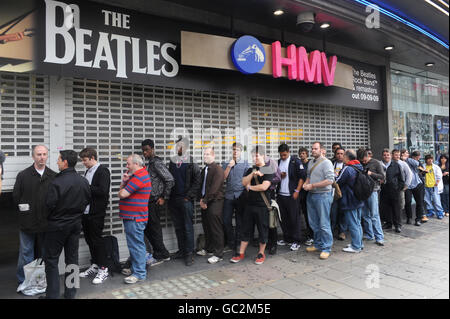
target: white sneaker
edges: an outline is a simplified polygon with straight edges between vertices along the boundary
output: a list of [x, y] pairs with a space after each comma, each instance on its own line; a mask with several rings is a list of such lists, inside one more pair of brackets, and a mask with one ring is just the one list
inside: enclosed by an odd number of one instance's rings
[[213, 257], [208, 258], [208, 262], [211, 264], [214, 264], [222, 260], [223, 260], [223, 259], [216, 256], [211, 256]]
[[96, 276], [92, 282], [94, 284], [100, 284], [104, 282], [109, 276], [108, 268], [106, 268], [102, 267], [102, 268], [98, 270], [98, 272]]
[[360, 250], [354, 250], [351, 246], [351, 245], [345, 248], [343, 248], [344, 253], [345, 252], [352, 253], [360, 253]]
[[92, 264], [87, 270], [79, 274], [79, 277], [84, 278], [91, 276], [93, 276], [97, 274], [99, 270], [98, 265], [94, 264]]
[[124, 277], [124, 282], [128, 284], [133, 284], [138, 282], [145, 281], [145, 279], [140, 279], [133, 275], [130, 276], [125, 278]]
[[201, 250], [196, 252], [197, 255], [202, 256], [206, 256], [207, 253], [205, 249], [203, 249]]
[[300, 248], [300, 244], [294, 243], [293, 243], [290, 248], [290, 250], [295, 251], [296, 251]]
[[312, 239], [308, 239], [307, 241], [306, 239], [305, 245], [307, 246], [311, 246], [314, 242], [314, 240]]
[[279, 240], [278, 242], [277, 240], [277, 245], [281, 246], [285, 246], [287, 243], [283, 240]]

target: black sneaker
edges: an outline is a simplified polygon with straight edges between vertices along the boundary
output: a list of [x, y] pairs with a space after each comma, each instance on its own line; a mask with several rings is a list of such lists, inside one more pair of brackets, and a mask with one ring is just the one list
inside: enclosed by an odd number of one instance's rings
[[193, 254], [188, 254], [187, 256], [186, 254], [184, 261], [185, 259], [185, 265], [188, 266], [192, 266], [194, 262], [194, 259]]
[[185, 257], [184, 253], [181, 251], [179, 250], [171, 256], [173, 257], [171, 258], [176, 259], [181, 259]]

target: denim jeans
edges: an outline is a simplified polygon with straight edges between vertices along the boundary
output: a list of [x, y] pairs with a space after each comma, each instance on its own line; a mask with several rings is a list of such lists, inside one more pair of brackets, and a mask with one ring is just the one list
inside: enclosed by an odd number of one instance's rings
[[146, 271], [146, 247], [144, 237], [144, 231], [148, 222], [138, 222], [131, 220], [123, 219], [124, 228], [128, 247], [130, 253], [131, 261], [131, 273], [139, 279], [145, 279], [147, 274]]
[[348, 230], [348, 228], [345, 221], [345, 215], [344, 217], [343, 212], [340, 208], [340, 202], [338, 199], [337, 201], [333, 201], [331, 208], [331, 228], [333, 232], [336, 228], [337, 226], [338, 233], [343, 233]]
[[449, 211], [449, 184], [444, 184], [444, 189], [443, 193], [440, 194], [442, 207], [443, 207], [444, 212], [448, 213]]
[[176, 235], [179, 249], [184, 255], [188, 254], [192, 254], [194, 251], [194, 232], [193, 223], [194, 209], [192, 201], [186, 201], [181, 197], [180, 197], [170, 199], [169, 204], [169, 209], [172, 221], [174, 225]]
[[314, 247], [324, 252], [331, 252], [331, 248], [333, 243], [333, 237], [330, 224], [330, 217], [331, 205], [333, 200], [331, 192], [321, 193], [313, 193], [309, 192], [307, 196], [307, 203], [308, 217], [309, 223], [313, 231], [314, 235]]
[[426, 187], [425, 188], [425, 195], [426, 211], [430, 214], [435, 215], [438, 217], [442, 217], [443, 215], [443, 209], [441, 205], [440, 197], [438, 193], [438, 187], [432, 187], [434, 188]]
[[363, 244], [362, 239], [363, 233], [361, 223], [362, 208], [351, 210], [344, 210], [345, 217], [349, 230], [351, 238], [351, 245], [353, 249], [359, 251], [363, 248]]
[[363, 237], [370, 240], [374, 239], [378, 242], [384, 242], [384, 236], [380, 219], [379, 211], [378, 192], [374, 191], [369, 198], [365, 201], [362, 213], [362, 220], [364, 228], [364, 233]]
[[34, 260], [35, 258], [42, 257], [42, 254], [38, 254], [41, 256], [35, 256], [35, 250], [36, 246], [42, 246], [43, 244], [44, 233], [28, 233], [21, 231], [19, 233], [20, 246], [19, 249], [19, 254], [17, 266], [17, 274], [16, 274], [19, 285], [24, 282], [25, 278], [23, 267]]

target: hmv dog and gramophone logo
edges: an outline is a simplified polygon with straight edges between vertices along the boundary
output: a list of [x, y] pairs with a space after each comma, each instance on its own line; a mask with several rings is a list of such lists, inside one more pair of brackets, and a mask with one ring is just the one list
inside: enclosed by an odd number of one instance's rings
[[236, 68], [241, 72], [245, 74], [251, 74], [259, 72], [264, 66], [266, 61], [265, 51], [260, 41], [254, 37], [246, 35], [241, 37], [237, 40], [236, 40], [231, 49], [231, 54], [232, 60]]

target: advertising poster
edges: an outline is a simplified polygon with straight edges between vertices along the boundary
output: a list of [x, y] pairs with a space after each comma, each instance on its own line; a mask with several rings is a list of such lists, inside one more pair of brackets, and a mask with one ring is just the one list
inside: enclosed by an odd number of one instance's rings
[[449, 150], [449, 117], [441, 116], [434, 116], [434, 126], [435, 148], [435, 159], [437, 160], [441, 154], [448, 154]]
[[407, 138], [406, 139], [405, 120], [405, 113], [400, 111], [393, 111], [393, 116], [392, 120], [393, 122], [392, 129], [393, 127], [394, 147], [396, 149], [401, 149], [406, 148], [406, 144]]
[[407, 112], [406, 115], [407, 145], [407, 149], [411, 152], [415, 150], [419, 150], [423, 155], [429, 154], [433, 154], [433, 126], [432, 115], [428, 114], [414, 113]]

